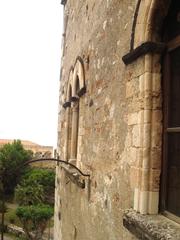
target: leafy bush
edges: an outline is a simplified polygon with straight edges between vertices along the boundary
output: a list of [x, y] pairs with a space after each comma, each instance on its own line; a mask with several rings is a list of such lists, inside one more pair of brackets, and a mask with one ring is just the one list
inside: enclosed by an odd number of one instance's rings
[[15, 197], [17, 201], [20, 205], [31, 205], [41, 203], [51, 203], [50, 198], [52, 196], [54, 196], [55, 180], [55, 173], [52, 171], [44, 169], [30, 169], [23, 177], [21, 183], [17, 187], [15, 191]]
[[30, 183], [30, 184], [35, 183], [33, 184], [38, 184], [42, 185], [45, 189], [46, 190], [48, 190], [50, 188], [54, 188], [55, 186], [55, 175], [54, 171], [49, 170], [45, 169], [37, 169], [33, 168], [35, 169], [31, 169], [24, 175], [23, 180], [25, 180], [27, 184]]
[[17, 208], [16, 213], [22, 224], [24, 231], [26, 234], [27, 239], [33, 240], [37, 240], [42, 239], [42, 235], [47, 226], [48, 222], [53, 215], [53, 208], [48, 205], [45, 205], [45, 203], [49, 203], [49, 196], [54, 196], [55, 180], [55, 174], [53, 171], [42, 169], [29, 169], [23, 177], [21, 182], [16, 188], [15, 192], [15, 196], [17, 201], [21, 206]]
[[16, 211], [16, 213], [22, 223], [23, 227], [23, 228], [28, 239], [35, 240], [42, 239], [42, 237], [43, 233], [47, 226], [47, 224], [50, 219], [53, 215], [53, 208], [47, 205], [42, 204], [40, 205], [35, 205], [18, 207]]
[[21, 205], [35, 205], [41, 203], [43, 203], [45, 199], [44, 194], [44, 190], [42, 185], [36, 184], [35, 185], [33, 184], [27, 183], [26, 185], [26, 181], [23, 181], [21, 184], [16, 187], [15, 194], [15, 198], [17, 202]]
[[53, 215], [53, 208], [48, 205], [42, 204], [40, 205], [39, 203], [39, 205], [23, 206], [17, 208], [16, 210], [16, 214], [20, 219], [20, 220], [24, 221], [28, 221], [30, 220], [34, 222], [39, 222], [45, 220], [49, 220]]
[[15, 224], [17, 226], [21, 227], [21, 223], [20, 223], [19, 219], [16, 214], [16, 209], [8, 208], [8, 210], [5, 216], [5, 223], [7, 224], [12, 223], [10, 224]]

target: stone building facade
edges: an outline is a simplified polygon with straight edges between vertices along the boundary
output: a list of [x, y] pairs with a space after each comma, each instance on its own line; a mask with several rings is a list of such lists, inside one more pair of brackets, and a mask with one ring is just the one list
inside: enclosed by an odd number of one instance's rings
[[[162, 196], [163, 186], [160, 178], [164, 164], [162, 158], [164, 146], [163, 133], [164, 120], [163, 105], [163, 60], [168, 47], [168, 52], [179, 47], [179, 38], [180, 8], [178, 1], [171, 0], [64, 0], [64, 23], [62, 64], [60, 86], [58, 137], [58, 151], [60, 159], [65, 160], [82, 171], [80, 172], [72, 166], [57, 165], [56, 170], [55, 222], [54, 233], [54, 240], [114, 240], [121, 239], [125, 240], [136, 239], [180, 239], [180, 229], [176, 219], [167, 214], [159, 214], [169, 212], [163, 209], [164, 198]], [[174, 38], [164, 38], [166, 25], [168, 34], [175, 30]], [[170, 29], [173, 23], [174, 30]]]

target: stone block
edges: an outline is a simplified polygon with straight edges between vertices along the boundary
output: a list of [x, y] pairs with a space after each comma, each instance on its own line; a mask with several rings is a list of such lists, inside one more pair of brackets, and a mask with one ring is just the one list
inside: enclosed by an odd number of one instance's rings
[[134, 91], [133, 82], [132, 81], [128, 81], [126, 84], [126, 98], [129, 98], [133, 96], [134, 95]]
[[132, 113], [128, 115], [128, 125], [137, 125], [138, 123], [138, 113], [136, 112], [137, 113]]
[[144, 123], [143, 130], [143, 147], [146, 148], [150, 148], [151, 144], [151, 124], [150, 123], [146, 123], [145, 125]]
[[150, 155], [151, 153], [151, 167], [155, 169], [160, 169], [161, 167], [162, 151], [162, 149], [161, 148], [153, 147], [151, 150]]
[[140, 186], [141, 191], [148, 191], [149, 189], [149, 173], [150, 175], [148, 167], [146, 170], [145, 168], [140, 170], [141, 172], [141, 188]]
[[133, 146], [138, 147], [140, 147], [140, 125], [135, 125], [132, 130], [132, 142]]
[[152, 89], [153, 93], [152, 91], [153, 96], [159, 96], [161, 93], [161, 78], [162, 78], [160, 73], [153, 73], [152, 80]]
[[131, 167], [130, 172], [130, 180], [131, 188], [133, 189], [138, 188], [139, 184], [139, 168], [133, 167]]
[[160, 188], [160, 176], [161, 170], [159, 169], [151, 169], [149, 172], [149, 190], [153, 192], [158, 192]]

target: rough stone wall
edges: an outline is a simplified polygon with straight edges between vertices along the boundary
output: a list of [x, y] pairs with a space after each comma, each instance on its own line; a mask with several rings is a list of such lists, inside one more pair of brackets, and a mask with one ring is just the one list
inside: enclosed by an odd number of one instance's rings
[[64, 41], [64, 50], [62, 62], [59, 115], [59, 124], [58, 131], [59, 135], [58, 150], [62, 160], [65, 155], [65, 145], [67, 121], [66, 116], [66, 110], [62, 106], [67, 85], [70, 69], [75, 63], [77, 57], [80, 56], [84, 62], [86, 93], [80, 98], [78, 145], [77, 163], [81, 170], [90, 174], [90, 195], [89, 197], [86, 180], [86, 189], [80, 189], [68, 179], [64, 170], [57, 166], [56, 192], [55, 215], [55, 240], [113, 240], [122, 239], [129, 240], [135, 238], [123, 228], [122, 221], [122, 215], [124, 210], [133, 206], [133, 184], [136, 177], [130, 170], [131, 166], [134, 165], [138, 156], [139, 140], [138, 115], [140, 105], [138, 101], [139, 87], [139, 80], [137, 72], [132, 72], [133, 76], [129, 76], [125, 66], [122, 61], [122, 56], [129, 51], [131, 31], [136, 1], [132, 0], [68, 0], [65, 9], [65, 15], [66, 23]]

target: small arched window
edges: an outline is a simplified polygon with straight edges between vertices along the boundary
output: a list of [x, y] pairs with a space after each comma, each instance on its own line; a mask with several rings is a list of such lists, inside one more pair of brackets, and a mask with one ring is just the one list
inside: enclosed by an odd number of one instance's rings
[[79, 123], [79, 98], [77, 94], [77, 93], [79, 90], [79, 79], [78, 75], [76, 76], [75, 77], [75, 93], [72, 105], [72, 133], [71, 150], [71, 161], [74, 163], [76, 163], [77, 158], [78, 146], [78, 141]]
[[66, 160], [70, 161], [71, 163], [76, 164], [77, 160], [78, 152], [78, 143], [79, 123], [79, 116], [80, 108], [79, 104], [80, 98], [85, 92], [84, 75], [84, 70], [82, 62], [77, 59], [74, 69], [70, 71], [69, 81], [67, 89], [67, 94], [66, 101], [63, 105], [67, 108], [66, 123], [67, 123], [66, 128], [67, 129], [66, 136], [66, 152], [65, 156]]
[[72, 105], [71, 101], [72, 95], [72, 83], [73, 73], [73, 69], [71, 69], [69, 76], [67, 88], [66, 92], [66, 96], [64, 105], [63, 105], [66, 110], [65, 125], [66, 132], [65, 135], [66, 135], [65, 150], [64, 157], [67, 162], [71, 157], [71, 144], [72, 122], [72, 110], [71, 105]]

